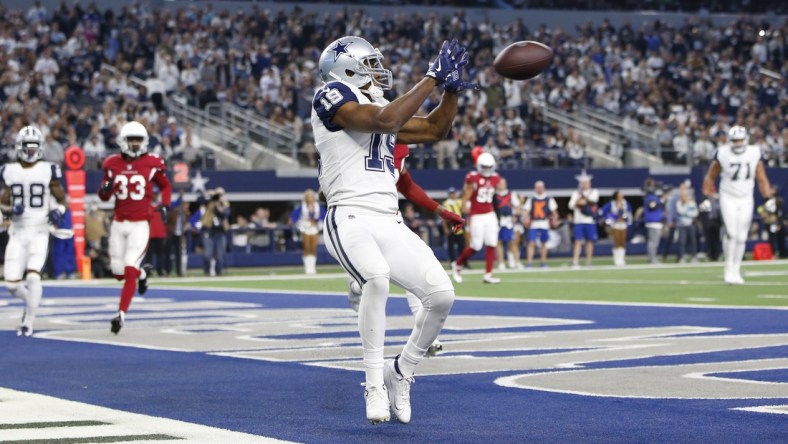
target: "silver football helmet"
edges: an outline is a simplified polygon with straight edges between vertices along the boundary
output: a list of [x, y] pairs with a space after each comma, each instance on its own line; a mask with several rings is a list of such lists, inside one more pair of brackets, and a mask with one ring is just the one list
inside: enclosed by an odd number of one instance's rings
[[15, 148], [18, 159], [28, 163], [33, 163], [42, 158], [43, 133], [36, 127], [32, 126], [25, 126], [18, 132], [15, 142]]
[[494, 173], [496, 166], [496, 161], [493, 155], [486, 152], [479, 155], [478, 159], [476, 164], [478, 173], [485, 177], [490, 177]]
[[318, 65], [321, 78], [324, 82], [338, 80], [346, 82], [360, 88], [370, 83], [381, 90], [391, 89], [393, 83], [391, 71], [383, 67], [383, 55], [366, 40], [357, 36], [348, 36], [337, 39], [327, 46], [321, 54]]
[[[130, 121], [121, 128], [118, 138], [118, 143], [122, 153], [129, 157], [135, 158], [147, 152], [149, 139], [147, 130], [143, 125], [135, 121]], [[141, 139], [138, 141], [132, 140], [130, 145], [129, 139]]]
[[728, 132], [728, 140], [731, 146], [733, 151], [737, 153], [741, 153], [746, 146], [748, 137], [747, 129], [742, 126], [737, 125], [730, 128]]

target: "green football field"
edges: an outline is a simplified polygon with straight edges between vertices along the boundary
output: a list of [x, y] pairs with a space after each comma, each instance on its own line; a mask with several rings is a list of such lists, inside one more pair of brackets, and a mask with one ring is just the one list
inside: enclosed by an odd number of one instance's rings
[[[632, 258], [626, 267], [612, 267], [603, 259], [595, 266], [572, 270], [565, 261], [553, 261], [547, 269], [533, 269], [522, 271], [496, 271], [495, 275], [502, 279], [502, 284], [490, 285], [481, 283], [483, 263], [472, 262], [473, 270], [463, 272], [464, 282], [455, 286], [457, 296], [465, 297], [514, 298], [532, 300], [622, 302], [628, 303], [745, 306], [788, 306], [788, 261], [746, 262], [743, 268], [744, 286], [731, 286], [723, 284], [723, 264], [719, 263], [644, 265], [642, 259]], [[228, 270], [229, 276], [214, 278], [195, 276], [179, 279], [153, 279], [154, 286], [170, 286], [227, 289], [346, 292], [347, 279], [338, 266], [321, 266], [317, 276], [306, 276], [300, 273], [301, 269], [296, 267], [280, 267]], [[401, 289], [393, 286], [392, 293], [403, 294]]]

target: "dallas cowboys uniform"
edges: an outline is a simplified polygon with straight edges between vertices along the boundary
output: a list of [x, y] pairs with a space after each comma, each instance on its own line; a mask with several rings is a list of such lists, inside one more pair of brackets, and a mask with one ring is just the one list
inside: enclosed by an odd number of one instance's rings
[[22, 214], [12, 215], [9, 230], [9, 240], [5, 250], [4, 277], [8, 289], [15, 296], [25, 300], [25, 309], [18, 335], [28, 336], [32, 334], [34, 319], [43, 293], [40, 274], [47, 257], [49, 242], [50, 184], [54, 179], [58, 181], [63, 177], [58, 165], [39, 160], [26, 168], [20, 163], [10, 163], [0, 168], [0, 180], [8, 187], [11, 208], [22, 209]]
[[12, 208], [21, 204], [24, 208], [23, 214], [16, 216], [12, 216], [9, 231], [9, 242], [6, 249], [4, 272], [6, 281], [17, 281], [22, 279], [26, 270], [40, 272], [44, 265], [47, 256], [49, 237], [50, 181], [62, 179], [62, 173], [59, 166], [45, 161], [39, 161], [25, 169], [21, 163], [10, 163], [0, 168], [0, 177], [9, 189], [11, 198], [10, 204]]
[[327, 198], [328, 208], [323, 237], [329, 252], [362, 287], [363, 295], [359, 312], [359, 324], [364, 350], [364, 365], [367, 372], [367, 383], [382, 384], [373, 380], [384, 364], [383, 351], [385, 328], [385, 298], [379, 298], [380, 294], [388, 295], [389, 279], [418, 296], [425, 306], [416, 317], [416, 326], [400, 357], [418, 362], [439, 333], [448, 308], [440, 305], [453, 300], [435, 296], [438, 292], [453, 292], [453, 287], [445, 271], [428, 246], [404, 224], [398, 210], [397, 178], [393, 158], [396, 134], [378, 134], [350, 131], [331, 122], [336, 112], [346, 102], [383, 105], [388, 102], [381, 97], [373, 102], [355, 86], [344, 81], [331, 81], [319, 90], [313, 99], [312, 122], [317, 151], [320, 157], [319, 168], [320, 188]]
[[731, 273], [735, 276], [739, 276], [741, 261], [746, 247], [745, 243], [747, 239], [752, 221], [754, 206], [754, 199], [753, 194], [755, 183], [756, 169], [761, 159], [761, 149], [756, 145], [748, 145], [738, 155], [730, 145], [721, 145], [715, 155], [715, 160], [720, 164], [720, 208], [727, 236], [726, 247], [726, 277]]

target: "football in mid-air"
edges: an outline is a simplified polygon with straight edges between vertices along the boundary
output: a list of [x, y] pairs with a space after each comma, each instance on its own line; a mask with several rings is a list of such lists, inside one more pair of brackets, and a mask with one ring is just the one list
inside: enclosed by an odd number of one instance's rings
[[515, 80], [526, 80], [537, 76], [547, 68], [551, 61], [553, 56], [553, 50], [546, 45], [533, 41], [520, 41], [512, 44], [503, 49], [495, 58], [493, 62], [493, 66], [496, 72], [502, 76]]

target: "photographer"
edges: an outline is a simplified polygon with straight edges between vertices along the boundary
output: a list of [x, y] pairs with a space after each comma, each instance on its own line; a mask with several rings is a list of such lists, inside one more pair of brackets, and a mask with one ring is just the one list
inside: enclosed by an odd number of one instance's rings
[[[204, 213], [201, 219], [201, 235], [203, 246], [203, 269], [206, 276], [223, 275], [225, 253], [227, 246], [227, 233], [229, 226], [230, 205], [224, 198], [224, 188], [218, 188], [209, 193], [209, 199]], [[215, 267], [211, 267], [211, 260], [215, 260]]]
[[788, 257], [788, 250], [785, 244], [786, 239], [784, 222], [785, 218], [784, 207], [784, 203], [777, 185], [772, 185], [772, 194], [773, 198], [767, 200], [757, 208], [757, 212], [761, 219], [763, 226], [767, 229], [768, 233], [769, 242], [772, 247], [774, 255], [780, 258], [784, 258]]

